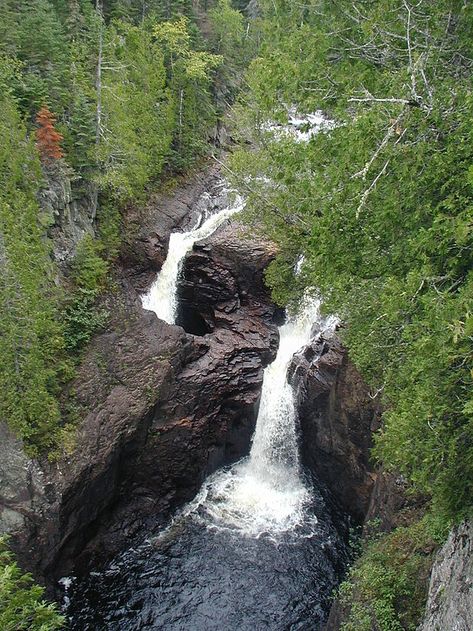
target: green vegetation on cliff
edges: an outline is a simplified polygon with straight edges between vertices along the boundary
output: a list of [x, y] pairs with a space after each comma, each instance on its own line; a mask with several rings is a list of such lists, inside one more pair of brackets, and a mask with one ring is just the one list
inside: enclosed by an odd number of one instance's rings
[[[233, 9], [229, 0], [206, 2], [204, 7], [189, 0], [96, 0], [3, 0], [0, 9], [0, 99], [3, 115], [0, 124], [0, 276], [0, 388], [0, 421], [7, 421], [33, 454], [55, 447], [63, 423], [57, 397], [79, 353], [93, 334], [107, 319], [97, 302], [105, 287], [120, 246], [122, 216], [130, 202], [140, 202], [168, 174], [186, 170], [210, 149], [210, 139], [222, 109], [216, 94], [230, 68], [235, 70], [244, 32], [242, 13]], [[77, 249], [76, 260], [59, 269], [52, 255], [57, 218], [52, 211], [57, 190], [65, 190], [70, 182], [72, 202], [86, 209], [93, 222]]]
[[17, 564], [12, 553], [8, 548], [6, 539], [0, 536], [0, 628], [4, 631], [53, 631], [63, 628], [64, 619], [57, 610], [56, 605], [46, 603], [43, 599], [44, 588], [34, 584], [31, 575], [23, 573]]
[[[414, 491], [431, 498], [431, 508], [447, 524], [471, 514], [473, 506], [473, 133], [473, 7], [462, 1], [363, 0], [359, 2], [320, 0], [296, 3], [285, 0], [260, 0], [265, 35], [259, 56], [253, 62], [247, 76], [248, 87], [240, 106], [239, 128], [243, 138], [250, 141], [233, 158], [234, 178], [249, 195], [248, 218], [280, 245], [280, 254], [267, 275], [276, 299], [283, 304], [297, 299], [308, 285], [321, 289], [327, 312], [338, 313], [345, 323], [342, 335], [351, 356], [385, 407], [383, 428], [377, 435], [374, 455], [385, 469], [397, 471], [410, 481]], [[415, 536], [410, 531], [400, 532], [366, 549], [352, 575], [352, 618], [346, 629], [414, 629], [421, 606], [407, 620], [404, 609], [406, 592], [416, 582], [416, 563], [422, 566], [422, 550], [399, 559], [393, 543]], [[286, 124], [291, 107], [303, 114], [321, 111], [334, 123], [305, 141], [275, 129], [276, 123]], [[300, 274], [294, 273], [300, 253], [305, 257]]]
[[[383, 399], [386, 409], [384, 426], [377, 439], [376, 455], [386, 465], [408, 476], [417, 489], [432, 496], [437, 508], [456, 518], [471, 510], [473, 502], [473, 254], [473, 151], [472, 132], [473, 8], [462, 2], [446, 1], [411, 6], [405, 1], [382, 0], [356, 3], [311, 1], [301, 6], [281, 0], [260, 3], [266, 10], [266, 37], [260, 55], [250, 67], [242, 127], [256, 145], [235, 155], [234, 166], [243, 176], [251, 175], [250, 213], [281, 246], [281, 254], [267, 276], [280, 302], [292, 300], [308, 285], [318, 287], [326, 299], [326, 310], [339, 313], [347, 325], [343, 334], [353, 360]], [[287, 108], [295, 104], [303, 113], [322, 109], [336, 124], [303, 143], [288, 136], [275, 142], [265, 122], [287, 120]], [[305, 258], [300, 277], [293, 273], [300, 252]]]
[[59, 416], [59, 407], [55, 396], [60, 378], [67, 366], [59, 360], [63, 355], [64, 343], [61, 326], [57, 318], [59, 297], [54, 282], [54, 269], [50, 257], [50, 249], [36, 197], [40, 180], [40, 164], [34, 144], [29, 138], [12, 96], [4, 90], [0, 99], [2, 113], [0, 124], [0, 316], [0, 419], [7, 419], [11, 427], [28, 442], [45, 448], [54, 443]]

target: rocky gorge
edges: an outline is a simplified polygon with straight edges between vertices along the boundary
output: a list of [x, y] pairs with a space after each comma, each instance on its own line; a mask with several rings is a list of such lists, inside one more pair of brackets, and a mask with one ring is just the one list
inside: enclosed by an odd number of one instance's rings
[[[111, 315], [106, 330], [94, 337], [67, 392], [80, 419], [73, 447], [55, 462], [30, 460], [23, 452], [21, 444], [2, 425], [0, 502], [2, 530], [10, 530], [22, 564], [53, 589], [62, 575], [82, 575], [106, 563], [148, 531], [164, 526], [177, 509], [194, 498], [204, 480], [222, 466], [230, 465], [248, 454], [259, 408], [264, 369], [276, 357], [283, 314], [272, 301], [263, 274], [276, 252], [274, 244], [253, 238], [235, 218], [225, 222], [214, 234], [196, 243], [185, 260], [177, 288], [179, 303], [176, 325], [166, 323], [142, 308], [140, 295], [147, 290], [166, 257], [170, 232], [187, 229], [202, 211], [214, 213], [219, 203], [219, 172], [213, 168], [193, 176], [168, 193], [155, 196], [141, 213], [128, 215], [130, 224], [116, 275], [116, 288], [103, 299]], [[379, 427], [382, 410], [335, 334], [321, 333], [295, 355], [288, 372], [295, 393], [303, 465], [320, 483], [321, 494], [358, 525], [377, 517], [387, 531], [419, 505], [406, 495], [403, 479], [376, 468], [370, 458], [373, 432]], [[452, 619], [453, 593], [449, 595], [449, 605], [439, 604], [438, 572], [445, 571], [445, 559], [459, 553], [465, 557], [465, 574], [471, 576], [467, 552], [472, 537], [466, 525], [446, 545], [433, 569], [428, 621], [422, 630], [447, 628], [439, 620]], [[343, 614], [335, 604], [326, 630], [341, 629]], [[459, 602], [465, 624], [472, 618], [467, 596]], [[471, 594], [471, 584], [462, 576], [462, 594]], [[447, 608], [446, 619], [437, 610]]]

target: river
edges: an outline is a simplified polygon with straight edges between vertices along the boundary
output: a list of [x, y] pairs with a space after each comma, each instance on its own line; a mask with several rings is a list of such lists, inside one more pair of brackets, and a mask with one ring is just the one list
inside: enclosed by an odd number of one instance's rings
[[[335, 325], [335, 319], [321, 317], [318, 298], [307, 296], [297, 313], [290, 315], [280, 329], [280, 343], [276, 358], [265, 370], [260, 408], [249, 455], [232, 466], [221, 469], [206, 480], [196, 498], [177, 513], [165, 530], [143, 533], [139, 540], [100, 571], [78, 580], [64, 580], [66, 611], [72, 631], [81, 631], [158, 629], [168, 631], [318, 630], [326, 618], [334, 588], [338, 584], [347, 560], [343, 520], [335, 519], [325, 502], [320, 485], [303, 470], [299, 458], [298, 425], [292, 388], [287, 380], [287, 370], [294, 354], [321, 332], [329, 332]], [[228, 202], [211, 214], [205, 210], [213, 205], [208, 193], [202, 201], [197, 221], [189, 231], [172, 233], [168, 257], [148, 293], [141, 297], [144, 306], [172, 325], [175, 321], [177, 309], [177, 282], [183, 260], [195, 242], [209, 236], [244, 206], [241, 198], [223, 189]], [[218, 194], [222, 197], [223, 182]]]

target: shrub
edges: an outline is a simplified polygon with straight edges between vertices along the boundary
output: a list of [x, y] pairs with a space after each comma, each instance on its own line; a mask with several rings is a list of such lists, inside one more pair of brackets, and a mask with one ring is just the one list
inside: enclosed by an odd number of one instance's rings
[[52, 631], [63, 628], [64, 618], [59, 613], [55, 604], [48, 604], [43, 598], [44, 588], [35, 584], [30, 574], [23, 573], [16, 562], [12, 553], [8, 547], [6, 537], [0, 537], [0, 628], [4, 631]]

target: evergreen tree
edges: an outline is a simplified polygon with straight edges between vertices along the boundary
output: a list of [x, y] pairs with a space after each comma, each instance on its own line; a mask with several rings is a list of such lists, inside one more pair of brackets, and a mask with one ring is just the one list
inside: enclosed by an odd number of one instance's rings
[[65, 32], [54, 8], [48, 0], [28, 0], [21, 4], [21, 8], [18, 14], [18, 23], [14, 33], [14, 37], [17, 57], [24, 63], [24, 75], [22, 89], [22, 105], [30, 111], [47, 102], [57, 112], [62, 114], [63, 110], [67, 107], [68, 99], [70, 58]]
[[191, 33], [188, 20], [183, 16], [173, 21], [158, 24], [154, 31], [158, 44], [164, 51], [170, 89], [173, 98], [175, 115], [174, 124], [175, 132], [173, 142], [174, 157], [172, 163], [175, 168], [185, 168], [195, 156], [202, 152], [208, 141], [206, 137], [212, 125], [215, 124], [216, 116], [210, 89], [211, 81], [211, 74], [222, 62], [221, 56], [205, 52], [193, 50]]
[[106, 33], [104, 52], [107, 67], [103, 74], [103, 110], [102, 129], [98, 146], [98, 159], [101, 165], [101, 186], [109, 187], [118, 198], [127, 199], [141, 194], [148, 181], [160, 175], [170, 145], [173, 121], [172, 116], [172, 107], [166, 85], [166, 75], [161, 52], [153, 40], [149, 24], [137, 27], [118, 21], [109, 26]]
[[0, 536], [0, 628], [4, 631], [55, 631], [64, 627], [64, 617], [59, 614], [55, 605], [46, 603], [43, 598], [44, 588], [34, 584], [31, 575], [23, 573], [17, 564], [12, 553], [8, 548], [6, 538]]
[[0, 263], [2, 270], [0, 278], [0, 387], [2, 394], [0, 405], [0, 418], [8, 423], [26, 442], [33, 451], [39, 448], [47, 448], [55, 443], [59, 416], [58, 404], [54, 395], [63, 366], [59, 359], [64, 344], [57, 311], [57, 298], [49, 249], [40, 220], [37, 196], [40, 180], [40, 168], [36, 149], [28, 138], [13, 99], [6, 94], [1, 98], [2, 116], [0, 125]]

